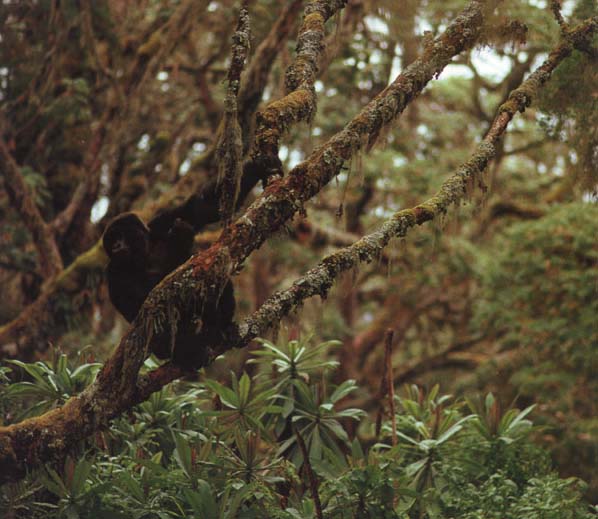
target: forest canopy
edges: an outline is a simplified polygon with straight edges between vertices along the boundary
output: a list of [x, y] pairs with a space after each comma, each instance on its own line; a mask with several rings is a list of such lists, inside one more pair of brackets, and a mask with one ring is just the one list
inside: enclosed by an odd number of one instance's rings
[[598, 152], [598, 7], [595, 0], [378, 0], [190, 0], [6, 1], [0, 7], [0, 511], [7, 517], [220, 517], [573, 518], [595, 516], [598, 499]]

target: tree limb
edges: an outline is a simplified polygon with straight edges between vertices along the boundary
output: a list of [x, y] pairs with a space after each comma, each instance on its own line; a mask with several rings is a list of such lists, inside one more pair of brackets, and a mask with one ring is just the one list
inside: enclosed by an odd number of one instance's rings
[[217, 147], [218, 165], [219, 169], [218, 178], [221, 186], [220, 201], [220, 216], [225, 226], [229, 224], [236, 208], [242, 172], [242, 159], [243, 153], [242, 132], [238, 116], [238, 97], [241, 73], [244, 67], [249, 49], [251, 35], [247, 5], [247, 1], [243, 2], [239, 16], [238, 24], [233, 39], [231, 62], [228, 74], [228, 85], [225, 103], [222, 129]]
[[377, 257], [392, 238], [405, 236], [410, 228], [424, 223], [446, 213], [452, 205], [457, 205], [472, 189], [475, 181], [480, 178], [486, 166], [496, 153], [497, 147], [509, 123], [516, 113], [525, 111], [541, 86], [547, 81], [554, 70], [572, 51], [574, 45], [589, 38], [598, 28], [598, 16], [581, 24], [569, 34], [568, 38], [549, 54], [547, 59], [518, 88], [511, 92], [506, 102], [502, 104], [488, 132], [470, 159], [459, 167], [456, 172], [445, 181], [436, 195], [414, 208], [398, 211], [376, 231], [363, 237], [354, 244], [328, 256], [294, 283], [289, 289], [278, 292], [266, 301], [262, 307], [242, 324], [237, 344], [241, 346], [267, 331], [270, 327], [299, 306], [304, 300], [315, 295], [325, 296], [340, 273], [351, 269], [363, 262], [370, 262]]
[[[318, 70], [318, 63], [324, 52], [325, 29], [324, 25], [328, 19], [345, 6], [347, 0], [332, 0], [328, 2], [321, 0], [312, 0], [305, 10], [305, 14], [298, 38], [296, 59], [286, 72], [285, 85], [288, 93], [284, 98], [270, 103], [263, 111], [258, 112], [256, 117], [257, 131], [252, 157], [256, 161], [277, 164], [280, 139], [284, 131], [293, 124], [305, 120], [310, 120], [316, 112], [316, 95], [314, 86]], [[282, 170], [275, 173], [281, 174]]]

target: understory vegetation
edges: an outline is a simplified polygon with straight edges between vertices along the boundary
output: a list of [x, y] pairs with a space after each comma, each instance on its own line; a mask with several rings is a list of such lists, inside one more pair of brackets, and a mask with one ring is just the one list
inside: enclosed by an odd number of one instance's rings
[[[532, 443], [534, 405], [523, 409], [504, 407], [492, 393], [468, 400], [442, 394], [438, 385], [427, 391], [415, 385], [406, 385], [394, 398], [395, 415], [388, 416], [388, 395], [381, 395], [379, 412], [385, 410], [376, 435], [376, 424], [363, 409], [345, 406], [348, 398], [364, 391], [351, 380], [333, 384], [336, 364], [329, 353], [339, 344], [333, 341], [316, 345], [307, 340], [276, 345], [265, 340], [249, 362], [254, 374], [233, 375], [226, 386], [207, 376], [199, 382], [181, 382], [160, 391], [81, 445], [58, 467], [35, 471], [19, 484], [3, 488], [0, 505], [5, 517], [108, 518], [313, 518], [319, 505], [326, 518], [415, 518], [578, 519], [596, 517], [582, 497], [586, 485], [577, 478], [561, 479], [554, 471], [547, 451]], [[2, 384], [0, 406], [19, 420], [55, 407], [89, 383], [99, 367], [96, 363], [73, 366], [64, 355], [58, 355], [53, 363], [14, 363], [30, 375], [32, 381]]]
[[598, 10], [596, 0], [1, 0], [0, 5], [0, 519], [387, 519], [598, 519]]

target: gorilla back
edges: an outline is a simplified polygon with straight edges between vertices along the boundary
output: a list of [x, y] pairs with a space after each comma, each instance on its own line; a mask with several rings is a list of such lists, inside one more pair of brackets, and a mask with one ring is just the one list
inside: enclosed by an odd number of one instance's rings
[[[113, 304], [129, 323], [133, 321], [150, 291], [169, 273], [183, 263], [191, 256], [194, 236], [194, 226], [180, 218], [178, 214], [166, 212], [151, 220], [147, 227], [135, 213], [123, 213], [109, 223], [103, 237], [103, 246], [110, 259], [106, 270], [110, 298]], [[191, 308], [183, 309], [181, 322], [168, 324], [151, 339], [151, 350], [160, 359], [170, 358], [182, 366], [192, 368], [200, 366], [205, 362], [206, 348], [201, 347], [222, 341], [222, 330], [232, 322], [235, 308], [233, 285], [229, 280], [216, 301], [201, 301], [190, 304]], [[176, 329], [174, 341], [171, 332]]]

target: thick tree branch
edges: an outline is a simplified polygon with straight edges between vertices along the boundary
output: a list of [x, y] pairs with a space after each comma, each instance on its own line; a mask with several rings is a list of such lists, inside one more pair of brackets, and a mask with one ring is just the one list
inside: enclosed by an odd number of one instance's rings
[[[231, 271], [236, 270], [253, 250], [259, 247], [270, 235], [276, 231], [302, 207], [303, 203], [315, 195], [333, 178], [338, 174], [345, 163], [368, 143], [373, 143], [382, 129], [394, 120], [421, 91], [425, 85], [449, 63], [454, 55], [473, 46], [482, 29], [486, 8], [484, 2], [473, 1], [426, 50], [423, 55], [413, 63], [390, 85], [373, 100], [341, 131], [290, 172], [287, 178], [272, 183], [258, 200], [232, 225], [232, 229], [227, 238], [219, 240], [208, 252], [207, 256], [214, 256], [221, 252], [231, 255]], [[283, 107], [290, 102], [288, 97], [283, 99]]]
[[244, 148], [248, 147], [253, 121], [253, 116], [261, 100], [264, 89], [267, 83], [272, 65], [295, 24], [296, 18], [302, 6], [302, 0], [293, 0], [285, 6], [268, 34], [257, 48], [248, 68], [244, 74], [238, 97], [240, 120], [244, 138]]
[[[54, 303], [66, 295], [62, 291], [62, 286], [81, 286], [85, 275], [96, 273], [105, 266], [105, 257], [96, 243], [63, 273], [57, 283], [51, 284], [37, 300], [25, 309], [13, 320], [0, 327], [0, 359], [3, 355], [2, 345], [7, 345], [13, 350], [12, 342], [17, 342], [17, 349], [22, 353], [24, 349], [31, 349], [31, 344], [36, 343], [38, 349], [44, 349], [48, 339], [43, 331], [60, 319], [59, 313], [65, 310]], [[261, 98], [277, 47], [287, 38], [294, 18], [302, 2], [293, 2], [283, 11], [274, 27], [257, 51], [247, 73], [247, 88], [242, 84], [239, 94], [239, 112], [246, 115], [253, 110]], [[155, 203], [150, 204], [140, 212], [140, 216], [147, 220], [161, 209], [170, 207], [177, 198], [188, 197], [189, 190], [196, 191], [194, 174], [182, 178], [180, 182], [163, 197]], [[60, 231], [67, 220], [73, 221], [71, 212], [78, 212], [89, 191], [87, 184], [77, 190], [77, 196], [72, 198], [72, 203], [63, 215], [59, 215], [55, 230]], [[164, 59], [167, 55], [163, 50], [158, 50], [164, 44], [172, 51], [172, 46], [150, 36], [146, 48], [142, 48], [138, 51], [142, 56], [147, 52], [159, 52]], [[172, 16], [172, 19], [186, 18], [191, 2], [183, 2]], [[210, 168], [215, 152], [214, 146], [203, 155], [204, 159], [202, 163]], [[168, 22], [155, 32], [157, 36], [163, 31], [173, 31], [176, 24]], [[208, 182], [200, 191], [207, 191], [214, 189], [213, 182]], [[90, 150], [89, 156], [97, 157], [99, 149], [92, 155]], [[277, 28], [282, 29], [280, 34], [273, 32]], [[130, 81], [134, 81], [135, 73], [134, 69]], [[205, 8], [202, 2], [196, 9]], [[152, 59], [155, 68], [159, 62]], [[148, 45], [153, 40], [156, 47]], [[91, 263], [94, 268], [87, 268]]]
[[[61, 408], [40, 417], [0, 429], [0, 480], [20, 478], [25, 469], [61, 457], [78, 438], [84, 438], [145, 396], [137, 384], [138, 372], [148, 352], [153, 329], [157, 322], [163, 321], [168, 309], [193, 307], [192, 301], [198, 296], [202, 300], [215, 300], [231, 273], [269, 236], [278, 229], [310, 198], [339, 173], [344, 163], [387, 124], [392, 121], [421, 90], [456, 54], [473, 45], [480, 34], [485, 12], [484, 2], [474, 0], [422, 56], [409, 67], [344, 129], [319, 150], [307, 161], [295, 168], [286, 179], [271, 184], [262, 195], [247, 211], [210, 249], [194, 257], [162, 281], [149, 295], [140, 312], [93, 384], [78, 396], [71, 399]], [[308, 49], [318, 48], [324, 21], [334, 12], [324, 6], [320, 12], [309, 12], [306, 16], [304, 33], [316, 33], [315, 41], [306, 44]], [[310, 83], [314, 75], [317, 56], [306, 57], [290, 76], [289, 85]], [[260, 322], [263, 330], [268, 326], [258, 318], [243, 327], [236, 345], [241, 346], [242, 340], [258, 334]], [[158, 385], [143, 379], [145, 389], [156, 390]], [[163, 367], [167, 374], [157, 380], [167, 380], [172, 373]], [[263, 305], [261, 315], [266, 314], [271, 306]], [[289, 104], [288, 96], [280, 109]]]
[[523, 112], [537, 94], [537, 90], [547, 81], [554, 70], [573, 51], [573, 45], [590, 37], [598, 28], [598, 17], [579, 25], [562, 44], [552, 51], [544, 63], [530, 75], [528, 79], [512, 92], [506, 102], [501, 105], [491, 127], [471, 158], [443, 183], [442, 187], [433, 197], [413, 208], [397, 212], [376, 231], [362, 238], [354, 244], [330, 255], [300, 278], [288, 289], [275, 294], [252, 316], [241, 327], [237, 344], [241, 346], [267, 331], [272, 326], [295, 309], [306, 299], [315, 295], [326, 296], [334, 281], [343, 272], [351, 269], [363, 262], [370, 262], [377, 257], [392, 238], [405, 236], [412, 227], [422, 224], [446, 213], [452, 205], [456, 205], [471, 192], [490, 160], [495, 156], [497, 147], [510, 121], [518, 111]]
[[[299, 33], [297, 44], [297, 55], [294, 62], [287, 71], [285, 81], [286, 88], [288, 93], [283, 99], [272, 102], [262, 111], [258, 112], [256, 118], [257, 128], [255, 144], [252, 153], [253, 159], [260, 162], [275, 163], [278, 159], [279, 144], [282, 135], [291, 125], [301, 121], [311, 119], [316, 112], [316, 95], [314, 85], [318, 70], [318, 63], [323, 54], [325, 35], [325, 22], [343, 7], [348, 0], [332, 0], [328, 2], [321, 0], [312, 0], [305, 10], [305, 15]], [[280, 175], [283, 171], [277, 171]]]

